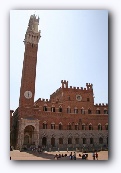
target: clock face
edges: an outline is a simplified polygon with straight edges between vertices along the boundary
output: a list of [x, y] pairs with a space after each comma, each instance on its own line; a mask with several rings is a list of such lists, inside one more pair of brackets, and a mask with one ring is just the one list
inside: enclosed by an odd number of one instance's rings
[[32, 96], [32, 92], [30, 91], [25, 91], [24, 96], [26, 97], [24, 98], [30, 99]]
[[82, 100], [82, 96], [80, 95], [76, 95], [76, 99], [77, 101], [81, 101]]

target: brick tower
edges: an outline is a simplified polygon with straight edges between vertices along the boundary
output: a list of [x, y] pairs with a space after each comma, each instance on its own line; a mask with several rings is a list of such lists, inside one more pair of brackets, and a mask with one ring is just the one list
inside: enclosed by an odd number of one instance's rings
[[37, 19], [35, 15], [31, 15], [29, 20], [28, 27], [26, 32], [24, 41], [25, 47], [24, 57], [23, 66], [22, 76], [21, 83], [20, 96], [19, 103], [19, 107], [29, 107], [33, 106], [34, 102], [35, 87], [36, 69], [37, 58], [38, 44], [39, 40], [41, 36], [40, 35], [40, 31], [38, 31], [39, 19], [39, 18]]
[[19, 106], [17, 116], [18, 120], [17, 131], [16, 135], [13, 139], [17, 141], [17, 148], [21, 148], [24, 145], [28, 146], [34, 144], [37, 146], [38, 146], [39, 142], [39, 120], [33, 117], [33, 112], [34, 112], [33, 108], [34, 104], [35, 86], [36, 70], [37, 57], [38, 45], [39, 40], [41, 36], [40, 35], [40, 31], [38, 31], [39, 19], [35, 15], [31, 15], [29, 20], [28, 27], [26, 32], [24, 41], [25, 47], [24, 57], [22, 75], [21, 82], [20, 95], [19, 102]]

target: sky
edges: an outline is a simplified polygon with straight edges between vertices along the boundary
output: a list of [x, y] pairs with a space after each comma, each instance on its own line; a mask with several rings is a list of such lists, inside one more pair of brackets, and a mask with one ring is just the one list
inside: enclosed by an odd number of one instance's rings
[[108, 103], [108, 10], [35, 10], [11, 10], [10, 13], [10, 109], [14, 110], [18, 107], [19, 101], [20, 89], [25, 46], [23, 42], [28, 24], [30, 15], [34, 14], [39, 16], [40, 20], [39, 25], [39, 30], [41, 30], [41, 37], [38, 46], [37, 66], [36, 71], [35, 96], [35, 100], [42, 98], [49, 99], [51, 94], [57, 90], [61, 85], [61, 80], [66, 80], [69, 82], [69, 86], [82, 87], [86, 87], [86, 83], [93, 83], [94, 103]]

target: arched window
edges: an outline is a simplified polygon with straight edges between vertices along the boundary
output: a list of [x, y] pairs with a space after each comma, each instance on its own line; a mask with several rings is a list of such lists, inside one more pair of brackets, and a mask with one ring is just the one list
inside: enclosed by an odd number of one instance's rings
[[47, 111], [47, 104], [44, 104], [43, 109], [43, 111]]
[[59, 108], [59, 112], [62, 112], [62, 106], [60, 104]]
[[51, 123], [51, 129], [55, 129], [55, 123], [53, 123], [55, 122]]
[[60, 121], [59, 126], [59, 130], [62, 130], [62, 123]]
[[105, 130], [108, 130], [108, 123], [106, 123], [105, 126]]
[[81, 114], [85, 114], [85, 111], [83, 107], [81, 109]]
[[74, 113], [77, 114], [78, 112], [78, 110], [76, 106], [74, 109]]
[[98, 130], [102, 130], [102, 126], [99, 122], [98, 126]]
[[100, 109], [98, 107], [96, 110], [96, 114], [100, 114]]
[[88, 114], [91, 114], [92, 112], [90, 108], [88, 110]]
[[89, 126], [89, 130], [93, 130], [92, 124], [90, 122]]
[[55, 107], [56, 106], [52, 105], [51, 110], [51, 112], [55, 112]]
[[71, 113], [71, 109], [69, 105], [67, 108], [67, 113]]
[[67, 129], [70, 130], [72, 130], [71, 123], [68, 123]]
[[107, 108], [104, 108], [104, 114], [108, 114], [108, 112]]
[[47, 129], [47, 124], [45, 120], [43, 123], [43, 129]]
[[78, 130], [79, 128], [78, 123], [76, 123], [75, 126], [75, 130]]
[[85, 124], [83, 122], [82, 126], [82, 130], [86, 130]]

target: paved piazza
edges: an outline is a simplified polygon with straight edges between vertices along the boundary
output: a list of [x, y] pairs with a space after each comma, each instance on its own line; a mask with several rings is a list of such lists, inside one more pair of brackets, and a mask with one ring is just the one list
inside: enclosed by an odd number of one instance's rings
[[[67, 157], [62, 157], [57, 159], [59, 160], [56, 161], [68, 160], [70, 160], [69, 156], [71, 152], [72, 151], [63, 151], [57, 152], [59, 151], [53, 152], [47, 152], [39, 153], [35, 151], [30, 153], [31, 152], [27, 153], [29, 152], [21, 152], [18, 150], [12, 150], [14, 151], [10, 151], [11, 160], [55, 160], [56, 162], [55, 158], [54, 158], [57, 153], [58, 155], [61, 154], [61, 155], [64, 154], [64, 155], [67, 154]], [[98, 153], [98, 160], [108, 160], [108, 151], [101, 151], [99, 152]], [[83, 155], [82, 154], [82, 152], [76, 152], [76, 160], [80, 160], [81, 162], [82, 158], [79, 157], [79, 154]], [[88, 153], [87, 152], [88, 156], [87, 160], [93, 160], [92, 155], [92, 153]], [[71, 153], [74, 154], [74, 152]]]

